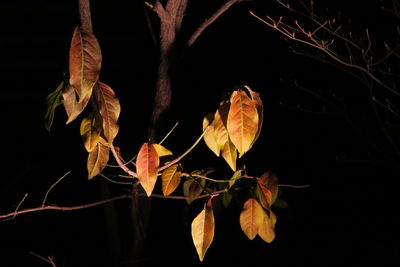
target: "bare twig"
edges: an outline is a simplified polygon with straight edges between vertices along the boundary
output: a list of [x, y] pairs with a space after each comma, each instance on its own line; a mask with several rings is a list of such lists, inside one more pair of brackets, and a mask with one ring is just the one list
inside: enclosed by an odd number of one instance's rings
[[51, 266], [56, 267], [56, 265], [54, 261], [54, 257], [53, 256], [49, 256], [46, 258], [34, 252], [30, 251], [28, 253], [46, 262], [50, 264]]
[[46, 206], [45, 205], [45, 203], [47, 199], [48, 195], [53, 188], [62, 180], [71, 172], [69, 171], [65, 174], [54, 183], [53, 183], [47, 191], [44, 198], [42, 203], [42, 207]]

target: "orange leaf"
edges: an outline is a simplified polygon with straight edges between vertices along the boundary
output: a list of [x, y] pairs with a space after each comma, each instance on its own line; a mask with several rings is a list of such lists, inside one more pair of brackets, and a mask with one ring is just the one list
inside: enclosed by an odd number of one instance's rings
[[245, 85], [246, 86], [242, 86], [249, 91], [251, 97], [255, 104], [257, 111], [259, 119], [257, 132], [253, 142], [253, 145], [255, 141], [256, 141], [259, 136], [261, 132], [263, 121], [263, 104], [260, 97], [259, 98], [259, 94], [251, 90], [250, 87]]
[[119, 130], [119, 127], [117, 121], [121, 110], [119, 101], [116, 97], [114, 92], [112, 88], [105, 84], [100, 82], [98, 82], [95, 87], [94, 93], [96, 101], [98, 106], [99, 112], [103, 120], [103, 131], [105, 136], [109, 143], [112, 143]]
[[256, 192], [255, 192], [257, 197], [260, 202], [261, 205], [266, 209], [270, 210], [270, 208], [272, 204], [272, 194], [270, 190], [265, 186], [260, 178], [256, 178], [257, 182], [256, 188]]
[[266, 172], [260, 177], [261, 181], [262, 184], [266, 186], [270, 191], [272, 195], [271, 201], [271, 205], [276, 201], [278, 194], [278, 190], [279, 190], [278, 186], [278, 182], [277, 177], [275, 174], [268, 171], [269, 172]]
[[214, 234], [214, 227], [215, 225], [213, 212], [212, 207], [212, 202], [211, 197], [205, 205], [203, 210], [199, 213], [193, 221], [191, 227], [192, 239], [199, 257], [200, 261], [203, 261], [205, 255], [213, 240]]
[[74, 88], [78, 96], [79, 102], [83, 102], [80, 100], [91, 96], [92, 90], [98, 79], [101, 66], [102, 57], [99, 44], [95, 36], [91, 33], [83, 30], [77, 27], [74, 32], [71, 44], [69, 57], [69, 61], [70, 83]]
[[259, 227], [258, 235], [266, 242], [269, 243], [273, 241], [275, 237], [274, 224], [275, 226], [276, 219], [275, 215], [270, 210], [270, 216], [264, 213], [264, 216], [262, 224]]
[[223, 148], [222, 149], [222, 156], [234, 172], [235, 170], [236, 172], [236, 166], [237, 152], [236, 148], [228, 137], [228, 139]]
[[90, 99], [90, 96], [84, 97], [86, 98], [81, 98], [79, 102], [77, 99], [77, 95], [73, 86], [69, 85], [67, 86], [66, 86], [63, 93], [62, 94], [63, 100], [63, 104], [68, 117], [68, 119], [66, 123], [67, 124], [73, 121], [84, 109], [88, 103]]
[[239, 158], [250, 149], [255, 139], [258, 130], [259, 124], [259, 119], [257, 109], [254, 101], [251, 100], [243, 90], [239, 89], [232, 93], [230, 101], [231, 103], [227, 121], [227, 129], [232, 142], [239, 151]]
[[92, 151], [90, 152], [89, 152], [87, 164], [88, 174], [88, 178], [89, 180], [96, 176], [97, 175], [103, 170], [107, 163], [109, 159], [109, 148], [108, 148], [106, 140], [100, 137], [99, 141]]
[[249, 239], [253, 240], [257, 234], [258, 234], [260, 225], [263, 225], [265, 213], [261, 206], [257, 201], [257, 200], [253, 198], [249, 198], [245, 203], [241, 212], [240, 217], [240, 224], [241, 228], [245, 234]]
[[180, 182], [181, 178], [181, 172], [178, 164], [175, 164], [165, 170], [162, 174], [162, 189], [164, 196], [167, 196], [174, 192], [175, 190], [178, 186]]
[[150, 196], [154, 188], [157, 178], [157, 172], [159, 165], [159, 158], [155, 149], [152, 144], [144, 143], [141, 148], [138, 154], [136, 162], [137, 173], [140, 183], [146, 192], [147, 196]]

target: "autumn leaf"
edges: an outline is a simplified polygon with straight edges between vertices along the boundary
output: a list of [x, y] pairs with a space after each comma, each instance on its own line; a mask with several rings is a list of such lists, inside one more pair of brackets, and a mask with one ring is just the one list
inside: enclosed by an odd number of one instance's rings
[[159, 157], [168, 156], [173, 155], [173, 153], [169, 150], [163, 146], [159, 144], [153, 144], [153, 146], [155, 149]]
[[278, 180], [276, 175], [275, 174], [268, 171], [269, 172], [265, 172], [260, 178], [262, 184], [265, 185], [266, 189], [267, 187], [271, 193], [272, 197], [271, 198], [271, 205], [276, 201], [278, 194], [279, 187], [278, 186]]
[[217, 144], [220, 150], [223, 150], [226, 145], [227, 142], [229, 142], [229, 138], [227, 128], [227, 120], [230, 106], [230, 102], [223, 102], [219, 107], [215, 113], [213, 123], [212, 123], [214, 127], [214, 132]]
[[56, 107], [57, 107], [63, 103], [63, 99], [62, 96], [63, 91], [66, 86], [65, 82], [61, 82], [54, 92], [50, 93], [47, 97], [47, 110], [45, 116], [45, 126], [48, 131], [50, 131], [54, 118], [55, 111]]
[[94, 111], [90, 113], [88, 117], [83, 119], [81, 123], [80, 129], [80, 133], [82, 137], [84, 145], [87, 151], [90, 152], [96, 147], [100, 139], [100, 134], [102, 130], [102, 119], [100, 115], [100, 114], [95, 111]]
[[105, 84], [100, 82], [98, 82], [95, 87], [94, 94], [99, 111], [102, 118], [103, 126], [103, 132], [105, 136], [109, 143], [112, 143], [119, 130], [118, 122], [117, 121], [120, 114], [121, 109], [119, 101], [114, 92], [112, 88]]
[[62, 94], [63, 100], [63, 104], [68, 117], [66, 124], [70, 123], [71, 122], [83, 111], [90, 99], [88, 97], [81, 99], [81, 103], [77, 100], [77, 96], [74, 88], [70, 85], [69, 85], [67, 86], [66, 86], [63, 93]]
[[164, 196], [167, 196], [174, 192], [175, 190], [178, 186], [180, 182], [181, 178], [181, 173], [180, 168], [178, 164], [175, 164], [163, 171], [162, 176], [161, 175], [162, 181], [162, 189]]
[[203, 210], [199, 213], [193, 221], [191, 227], [192, 239], [199, 257], [200, 261], [203, 261], [205, 255], [213, 240], [214, 234], [214, 228], [215, 224], [213, 212], [212, 207], [212, 199], [210, 198], [205, 205]]
[[202, 179], [198, 182], [193, 179], [187, 179], [183, 184], [183, 195], [187, 197], [186, 202], [189, 204], [199, 196], [203, 191], [204, 186], [206, 181], [203, 179]]
[[255, 104], [257, 111], [259, 120], [258, 123], [258, 127], [256, 135], [254, 139], [253, 144], [258, 138], [261, 132], [263, 121], [263, 104], [259, 94], [251, 90], [249, 86], [245, 85], [244, 88], [247, 89], [250, 94], [252, 100]]
[[240, 217], [240, 224], [241, 228], [245, 234], [249, 239], [253, 240], [258, 233], [259, 231], [259, 227], [264, 225], [264, 219], [265, 213], [263, 209], [256, 199], [252, 198], [249, 198], [245, 203], [241, 212]]
[[259, 225], [258, 232], [258, 234], [265, 242], [270, 243], [274, 240], [275, 236], [274, 225], [275, 227], [276, 218], [274, 214], [270, 210], [270, 216], [264, 213], [264, 216], [263, 221], [261, 225]]
[[255, 193], [258, 200], [259, 200], [261, 205], [266, 209], [270, 210], [270, 208], [272, 204], [272, 194], [271, 192], [266, 186], [260, 178], [256, 178], [257, 183], [256, 187], [256, 191]]
[[214, 126], [212, 122], [214, 118], [214, 114], [210, 113], [203, 120], [203, 131], [205, 131], [203, 138], [203, 139], [210, 150], [218, 157], [219, 157], [220, 153], [220, 149], [217, 143], [216, 138]]
[[234, 172], [235, 170], [236, 172], [236, 166], [237, 152], [236, 148], [231, 141], [229, 137], [223, 148], [222, 149], [222, 156]]
[[109, 159], [109, 149], [107, 145], [107, 141], [100, 137], [99, 141], [92, 151], [90, 152], [89, 152], [87, 164], [88, 174], [88, 178], [89, 180], [96, 176], [97, 175], [103, 170], [107, 163]]
[[148, 143], [144, 143], [141, 148], [138, 154], [136, 161], [136, 166], [138, 178], [142, 186], [146, 192], [147, 196], [151, 195], [155, 185], [157, 178], [157, 172], [159, 165], [159, 158], [157, 153], [153, 145]]
[[98, 42], [95, 36], [91, 33], [83, 30], [77, 27], [74, 32], [70, 48], [69, 59], [70, 85], [72, 85], [76, 92], [78, 97], [78, 102], [82, 102], [83, 99], [90, 98], [92, 90], [98, 79], [102, 60], [101, 50]]
[[239, 153], [239, 158], [250, 149], [255, 139], [258, 129], [259, 125], [259, 118], [255, 102], [251, 100], [243, 90], [239, 89], [232, 93], [230, 101], [231, 103], [227, 121], [227, 129], [231, 140], [237, 149]]

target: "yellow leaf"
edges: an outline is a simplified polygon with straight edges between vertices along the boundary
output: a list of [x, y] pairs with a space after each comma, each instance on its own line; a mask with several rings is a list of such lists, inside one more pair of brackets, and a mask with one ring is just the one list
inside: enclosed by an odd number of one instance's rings
[[83, 119], [81, 123], [80, 129], [80, 133], [82, 137], [84, 145], [87, 151], [90, 152], [96, 147], [100, 139], [100, 134], [102, 130], [102, 119], [98, 113], [96, 112], [91, 112], [88, 117]]
[[199, 213], [193, 221], [191, 227], [192, 239], [199, 257], [200, 261], [203, 261], [205, 255], [213, 240], [214, 234], [214, 225], [215, 225], [211, 199], [211, 197], [205, 205], [203, 210]]
[[59, 84], [59, 85], [54, 92], [50, 93], [47, 97], [47, 110], [45, 116], [45, 126], [48, 131], [50, 131], [54, 118], [55, 111], [56, 107], [62, 104], [62, 93], [66, 86], [67, 86], [64, 81]]
[[259, 227], [258, 235], [266, 242], [269, 243], [273, 241], [275, 237], [275, 233], [274, 228], [276, 220], [276, 218], [274, 214], [270, 210], [270, 216], [264, 213], [264, 216], [262, 224]]
[[241, 170], [235, 171], [231, 178], [230, 179], [229, 184], [229, 188], [230, 188], [235, 184], [236, 180], [240, 178], [241, 176], [242, 178], [243, 172], [242, 168]]
[[157, 178], [157, 172], [159, 165], [159, 158], [155, 149], [152, 144], [144, 143], [141, 147], [136, 160], [136, 166], [138, 178], [148, 197], [151, 195], [155, 185]]
[[228, 102], [223, 102], [220, 106], [215, 113], [214, 118], [212, 124], [214, 127], [214, 133], [218, 147], [222, 151], [226, 144], [229, 140], [228, 132], [226, 127], [227, 123], [227, 119], [229, 111], [230, 103]]
[[167, 156], [169, 155], [173, 155], [173, 153], [169, 150], [163, 146], [159, 144], [153, 144], [153, 146], [155, 149], [159, 157]]
[[167, 196], [174, 192], [174, 191], [178, 186], [180, 182], [181, 178], [181, 173], [180, 168], [178, 164], [175, 164], [165, 170], [162, 174], [162, 189], [164, 196]]
[[95, 36], [91, 33], [83, 30], [77, 27], [74, 32], [71, 44], [69, 56], [69, 65], [70, 79], [69, 83], [73, 86], [78, 96], [79, 102], [83, 102], [80, 100], [91, 96], [92, 90], [98, 79], [102, 60], [101, 50], [98, 42]]
[[228, 137], [228, 139], [222, 149], [222, 156], [234, 172], [235, 170], [236, 172], [236, 166], [237, 152], [236, 148]]
[[[220, 153], [220, 149], [217, 143], [216, 139], [214, 126], [212, 123], [214, 116], [213, 114], [208, 114], [203, 120], [203, 131], [205, 131], [203, 138], [206, 144], [211, 151], [218, 157], [219, 157]], [[209, 127], [206, 129], [207, 125]]]
[[89, 153], [87, 163], [88, 174], [88, 178], [89, 180], [96, 176], [97, 175], [103, 170], [107, 163], [109, 159], [109, 148], [108, 148], [106, 140], [100, 137], [99, 141], [92, 151], [90, 152]]
[[253, 198], [249, 198], [245, 203], [241, 212], [240, 217], [240, 224], [241, 228], [245, 234], [249, 239], [253, 240], [256, 235], [258, 234], [260, 225], [263, 225], [265, 213], [261, 206], [257, 201], [257, 200]]
[[119, 126], [117, 122], [121, 110], [119, 101], [116, 97], [114, 92], [112, 88], [105, 84], [100, 82], [98, 82], [94, 88], [94, 93], [99, 112], [102, 118], [103, 126], [102, 124], [104, 135], [110, 144], [112, 143], [117, 134], [119, 130]]
[[228, 116], [227, 123], [227, 128], [230, 139], [237, 149], [239, 153], [239, 158], [250, 149], [255, 139], [258, 130], [259, 124], [259, 118], [255, 102], [251, 100], [243, 90], [239, 89], [232, 93], [230, 101], [231, 103]]

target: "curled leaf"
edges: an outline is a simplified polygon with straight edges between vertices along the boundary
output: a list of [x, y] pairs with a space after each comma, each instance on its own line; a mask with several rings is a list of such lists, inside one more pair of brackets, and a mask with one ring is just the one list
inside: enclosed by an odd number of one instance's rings
[[199, 196], [203, 191], [204, 186], [206, 181], [203, 179], [202, 179], [199, 181], [198, 182], [193, 179], [188, 179], [184, 182], [183, 187], [183, 195], [187, 197], [186, 202], [189, 204]]
[[68, 117], [68, 119], [66, 123], [67, 124], [73, 121], [82, 112], [88, 103], [91, 97], [81, 98], [79, 102], [77, 99], [77, 95], [73, 86], [69, 85], [67, 86], [66, 86], [62, 94], [63, 100], [63, 104]]
[[213, 240], [215, 223], [214, 218], [212, 207], [212, 202], [211, 197], [204, 206], [203, 210], [199, 213], [193, 221], [191, 227], [191, 231], [193, 242], [199, 257], [200, 261], [203, 261], [205, 255]]
[[262, 184], [265, 185], [266, 188], [269, 189], [272, 195], [271, 201], [271, 205], [276, 201], [278, 194], [279, 187], [278, 186], [278, 181], [277, 177], [274, 173], [267, 171], [269, 172], [265, 172], [260, 178]]
[[167, 156], [172, 155], [174, 154], [169, 150], [163, 146], [159, 144], [153, 144], [153, 146], [155, 149], [159, 157]]
[[63, 91], [66, 86], [65, 82], [61, 82], [54, 92], [50, 93], [47, 97], [47, 110], [45, 116], [45, 126], [48, 131], [50, 131], [54, 118], [55, 111], [56, 107], [57, 107], [62, 104], [63, 100], [62, 95]]
[[214, 114], [210, 113], [203, 120], [203, 131], [205, 131], [203, 138], [206, 144], [211, 151], [218, 157], [219, 157], [220, 153], [220, 149], [217, 143], [216, 138], [214, 126], [212, 122], [214, 118]]
[[93, 148], [91, 152], [89, 152], [87, 164], [88, 174], [88, 178], [89, 180], [96, 176], [97, 175], [103, 170], [107, 163], [109, 159], [109, 149], [106, 140], [100, 137], [99, 141], [95, 147]]
[[260, 202], [262, 206], [266, 209], [270, 210], [270, 208], [272, 204], [272, 194], [270, 190], [265, 186], [260, 178], [256, 178], [257, 183], [256, 190], [256, 196]]
[[236, 147], [234, 146], [229, 137], [222, 149], [222, 156], [234, 172], [235, 170], [236, 172], [236, 168], [237, 152]]
[[247, 89], [250, 94], [252, 100], [255, 104], [257, 111], [259, 119], [257, 132], [253, 142], [253, 145], [256, 140], [257, 140], [261, 132], [263, 121], [263, 104], [259, 94], [251, 90], [249, 86], [245, 85], [244, 88]]
[[181, 173], [180, 168], [178, 164], [175, 164], [163, 171], [162, 176], [161, 175], [162, 181], [162, 189], [164, 196], [167, 196], [174, 192], [175, 190], [178, 186], [180, 182], [181, 178]]
[[112, 143], [117, 134], [119, 130], [119, 126], [117, 121], [120, 114], [121, 109], [119, 101], [114, 92], [112, 88], [105, 84], [100, 82], [98, 82], [95, 87], [94, 93], [99, 112], [102, 118], [103, 125], [102, 126], [104, 135], [110, 144]]
[[151, 195], [155, 185], [157, 178], [157, 172], [159, 165], [159, 158], [157, 153], [153, 145], [148, 143], [144, 143], [141, 147], [136, 160], [136, 166], [138, 178], [148, 197]]

